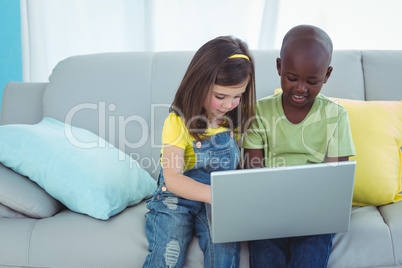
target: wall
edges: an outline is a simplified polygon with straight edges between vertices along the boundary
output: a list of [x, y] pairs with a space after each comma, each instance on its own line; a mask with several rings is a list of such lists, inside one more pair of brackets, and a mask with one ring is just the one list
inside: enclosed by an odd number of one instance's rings
[[14, 0], [0, 0], [0, 106], [4, 87], [10, 81], [22, 81], [22, 65], [21, 44], [20, 1]]

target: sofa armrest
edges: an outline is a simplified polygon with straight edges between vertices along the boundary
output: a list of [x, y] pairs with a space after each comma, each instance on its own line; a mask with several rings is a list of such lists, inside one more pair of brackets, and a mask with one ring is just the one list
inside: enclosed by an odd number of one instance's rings
[[0, 123], [1, 125], [8, 124], [34, 124], [39, 122], [43, 116], [42, 100], [43, 94], [48, 83], [37, 83], [15, 82], [9, 82], [4, 89], [2, 102]]

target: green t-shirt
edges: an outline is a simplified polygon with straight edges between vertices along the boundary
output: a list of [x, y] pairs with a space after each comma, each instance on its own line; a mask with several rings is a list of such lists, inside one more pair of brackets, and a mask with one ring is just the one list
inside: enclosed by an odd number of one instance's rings
[[303, 121], [297, 124], [291, 123], [284, 114], [281, 97], [283, 92], [266, 97], [257, 101], [256, 119], [244, 136], [243, 147], [250, 149], [264, 149], [265, 166], [276, 167], [307, 164], [324, 162], [326, 156], [333, 157], [351, 156], [355, 155], [355, 151], [349, 124], [347, 112], [345, 108], [331, 100], [321, 94], [318, 94], [309, 113]]

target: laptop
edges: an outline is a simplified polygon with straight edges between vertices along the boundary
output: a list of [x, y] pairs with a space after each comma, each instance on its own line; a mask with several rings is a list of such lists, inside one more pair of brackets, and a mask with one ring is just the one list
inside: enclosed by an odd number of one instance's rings
[[274, 238], [345, 232], [349, 230], [356, 163], [355, 161], [344, 161], [346, 162], [312, 164], [272, 168], [266, 168], [211, 172], [211, 205], [206, 204], [207, 213], [211, 231], [212, 241], [216, 243], [257, 240]]

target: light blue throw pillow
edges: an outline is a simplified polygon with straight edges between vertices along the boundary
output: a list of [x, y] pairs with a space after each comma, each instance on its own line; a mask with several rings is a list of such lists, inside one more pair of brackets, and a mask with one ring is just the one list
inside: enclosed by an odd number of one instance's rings
[[146, 198], [151, 196], [156, 187], [156, 181], [136, 161], [90, 131], [72, 126], [51, 118], [44, 118], [40, 123], [33, 125], [16, 124], [0, 126], [0, 162], [17, 172], [28, 177], [35, 182], [52, 196], [61, 202], [71, 210], [104, 220], [120, 212], [128, 206], [134, 205]]

